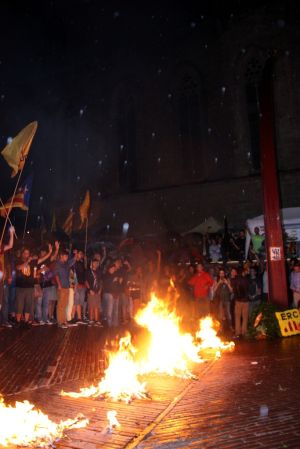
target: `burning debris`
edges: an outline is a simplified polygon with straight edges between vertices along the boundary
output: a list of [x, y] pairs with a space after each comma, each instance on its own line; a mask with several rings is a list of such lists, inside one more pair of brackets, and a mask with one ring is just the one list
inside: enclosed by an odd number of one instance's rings
[[105, 371], [104, 378], [99, 382], [97, 386], [93, 386], [86, 388], [81, 388], [79, 393], [73, 392], [61, 392], [61, 396], [67, 396], [75, 398], [84, 397], [107, 397], [114, 400], [121, 400], [129, 403], [133, 398], [146, 399], [148, 396], [145, 387], [145, 383], [142, 383], [138, 380], [139, 368], [138, 364], [134, 361], [134, 357], [136, 350], [132, 344], [129, 332], [126, 336], [120, 339], [118, 352], [109, 354], [109, 363], [108, 367]]
[[214, 349], [216, 352], [216, 356], [218, 359], [221, 355], [221, 351], [230, 351], [234, 350], [235, 345], [233, 341], [228, 342], [224, 342], [217, 336], [217, 332], [216, 328], [218, 328], [218, 323], [213, 321], [212, 317], [208, 316], [200, 320], [199, 324], [200, 328], [196, 334], [196, 338], [200, 340], [200, 350], [209, 349]]
[[36, 409], [34, 405], [27, 401], [21, 402], [16, 402], [15, 406], [6, 405], [2, 397], [0, 397], [0, 421], [1, 425], [0, 438], [0, 447], [7, 447], [12, 445], [16, 446], [37, 447], [50, 447], [57, 440], [64, 437], [64, 431], [72, 429], [85, 427], [89, 421], [79, 414], [75, 419], [64, 420], [57, 424], [49, 419], [47, 415]]
[[114, 429], [120, 427], [120, 423], [118, 421], [116, 417], [117, 413], [117, 412], [113, 410], [107, 412], [107, 417], [109, 424], [107, 428], [107, 433], [112, 433]]
[[145, 358], [140, 365], [140, 374], [153, 373], [165, 374], [185, 378], [193, 377], [188, 368], [188, 362], [199, 363], [203, 361], [199, 355], [199, 345], [195, 344], [193, 336], [188, 333], [181, 333], [179, 328], [180, 318], [173, 311], [169, 311], [167, 304], [153, 295], [150, 301], [146, 307], [138, 312], [135, 318], [136, 322], [150, 332], [150, 341]]
[[135, 321], [149, 332], [149, 340], [139, 352], [132, 344], [130, 333], [120, 339], [118, 350], [109, 354], [109, 363], [102, 380], [95, 386], [81, 388], [79, 392], [61, 392], [61, 395], [75, 398], [84, 397], [101, 397], [124, 401], [128, 403], [133, 399], [149, 399], [149, 394], [146, 389], [146, 383], [140, 381], [140, 376], [145, 374], [156, 373], [186, 378], [195, 378], [188, 368], [189, 363], [200, 363], [204, 361], [199, 354], [206, 350], [214, 350], [216, 359], [220, 357], [223, 350], [233, 350], [234, 342], [225, 343], [217, 336], [217, 332], [214, 328], [215, 324], [210, 316], [199, 321], [200, 328], [195, 337], [189, 333], [181, 333], [180, 328], [180, 318], [174, 311], [170, 310], [167, 303], [152, 295], [151, 301], [136, 314]]

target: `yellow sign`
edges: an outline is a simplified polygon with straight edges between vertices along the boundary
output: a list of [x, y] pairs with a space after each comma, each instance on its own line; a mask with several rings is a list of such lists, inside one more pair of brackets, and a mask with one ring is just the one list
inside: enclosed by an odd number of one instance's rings
[[300, 311], [297, 309], [291, 309], [281, 312], [276, 312], [276, 317], [278, 321], [280, 327], [281, 335], [285, 337], [293, 335], [300, 334]]

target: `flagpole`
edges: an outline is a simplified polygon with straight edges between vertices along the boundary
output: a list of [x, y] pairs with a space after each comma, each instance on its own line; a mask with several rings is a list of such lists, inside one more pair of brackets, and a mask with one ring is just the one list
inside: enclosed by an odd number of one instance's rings
[[[5, 215], [6, 217], [7, 215], [7, 213], [6, 208], [0, 196], [0, 199], [1, 205], [4, 211]], [[17, 235], [14, 227], [9, 217], [8, 216], [8, 220], [10, 224], [10, 226], [14, 228], [14, 234], [16, 239], [17, 239]]]
[[1, 248], [4, 235], [6, 228], [10, 213], [12, 209], [13, 202], [16, 194], [23, 170], [25, 163], [25, 161], [20, 171], [17, 181], [11, 201], [6, 217], [4, 225], [1, 236], [0, 244], [0, 248]]
[[29, 208], [27, 208], [25, 222], [24, 227], [22, 240], [23, 239], [24, 241], [26, 229], [27, 225], [29, 210]]

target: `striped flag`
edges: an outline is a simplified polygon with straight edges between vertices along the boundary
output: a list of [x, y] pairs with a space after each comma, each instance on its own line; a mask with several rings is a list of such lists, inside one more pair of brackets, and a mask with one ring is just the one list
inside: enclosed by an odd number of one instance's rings
[[11, 207], [12, 208], [21, 208], [21, 209], [26, 211], [29, 209], [29, 205], [32, 186], [33, 177], [32, 173], [24, 182], [22, 186], [18, 189], [12, 201], [11, 197], [4, 205], [0, 207], [0, 215], [4, 217], [9, 213]]

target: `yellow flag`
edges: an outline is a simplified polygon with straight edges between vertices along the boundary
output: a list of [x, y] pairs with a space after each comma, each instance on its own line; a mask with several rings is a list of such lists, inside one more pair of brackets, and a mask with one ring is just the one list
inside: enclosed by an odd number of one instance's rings
[[15, 138], [2, 150], [2, 155], [10, 167], [13, 169], [11, 177], [14, 177], [18, 172], [18, 171], [23, 169], [33, 138], [36, 132], [38, 123], [35, 121], [26, 126]]
[[90, 206], [90, 193], [87, 189], [85, 197], [82, 203], [79, 208], [79, 212], [81, 220], [81, 227], [82, 227], [85, 220], [87, 220]]
[[71, 210], [62, 227], [62, 228], [66, 234], [70, 236], [72, 234], [73, 226], [73, 220], [74, 212]]

